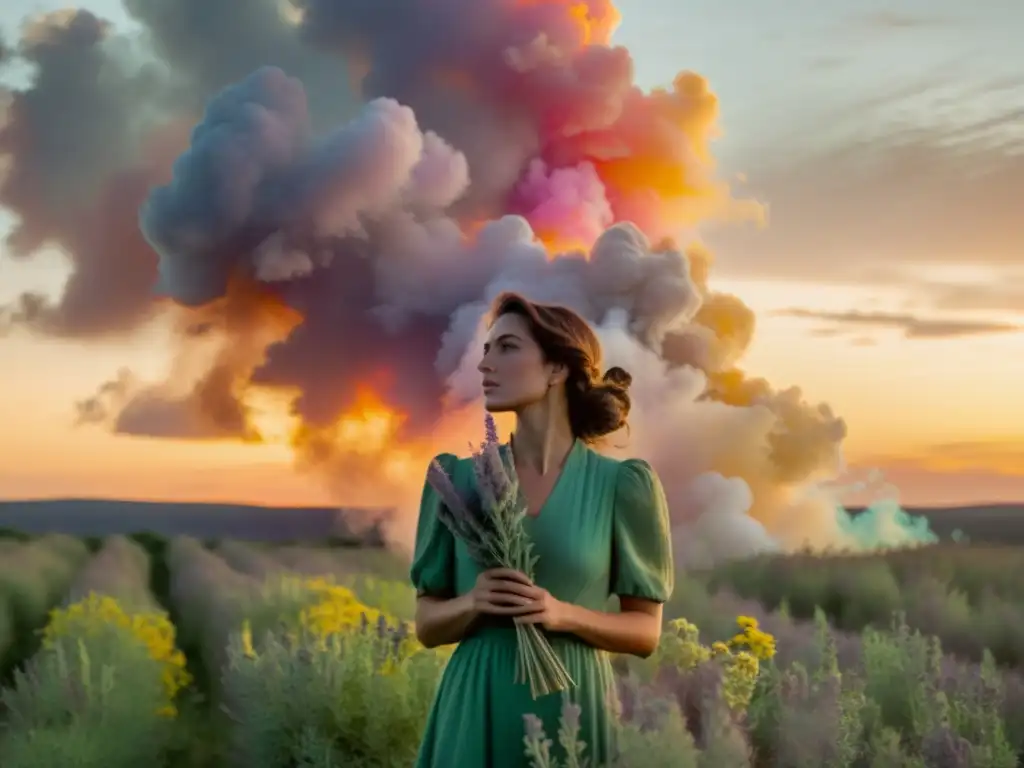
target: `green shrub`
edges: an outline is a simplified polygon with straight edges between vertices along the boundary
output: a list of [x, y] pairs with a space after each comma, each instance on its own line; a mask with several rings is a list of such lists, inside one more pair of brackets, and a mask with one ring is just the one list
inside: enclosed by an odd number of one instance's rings
[[371, 626], [363, 630], [318, 637], [308, 632], [266, 634], [255, 650], [245, 632], [232, 636], [222, 686], [226, 709], [233, 722], [232, 747], [233, 763], [241, 768], [289, 768], [300, 765], [322, 768], [407, 768], [414, 763], [422, 732], [444, 664], [444, 655], [423, 649], [398, 655], [394, 637]]
[[13, 687], [2, 692], [2, 702], [6, 712], [6, 723], [0, 743], [0, 765], [29, 768], [125, 768], [160, 765], [171, 734], [172, 720], [160, 712], [166, 697], [159, 663], [150, 657], [145, 646], [124, 628], [114, 627], [86, 638], [62, 638], [52, 648], [35, 655], [24, 670], [16, 670]]

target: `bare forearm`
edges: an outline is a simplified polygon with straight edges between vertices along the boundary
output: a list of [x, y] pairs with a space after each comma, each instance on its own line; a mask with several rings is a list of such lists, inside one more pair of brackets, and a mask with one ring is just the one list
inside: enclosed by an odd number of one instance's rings
[[591, 610], [577, 605], [568, 606], [566, 631], [571, 632], [592, 646], [612, 653], [629, 654], [641, 657], [650, 656], [656, 649], [660, 640], [661, 626], [661, 617], [641, 611], [608, 612]]
[[473, 626], [477, 615], [473, 608], [473, 601], [471, 595], [467, 594], [456, 598], [442, 599], [425, 596], [418, 598], [416, 610], [415, 623], [417, 639], [426, 647], [431, 648], [460, 642]]

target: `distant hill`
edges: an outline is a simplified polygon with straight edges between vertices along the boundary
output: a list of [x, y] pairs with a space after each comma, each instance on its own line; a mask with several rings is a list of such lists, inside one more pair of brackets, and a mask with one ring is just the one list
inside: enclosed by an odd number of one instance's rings
[[378, 526], [360, 532], [353, 523], [365, 510], [349, 510], [311, 507], [283, 508], [225, 504], [196, 503], [144, 502], [95, 499], [0, 502], [0, 527], [35, 533], [58, 532], [82, 536], [97, 536], [148, 531], [166, 536], [185, 535], [203, 539], [226, 538], [271, 541], [307, 540], [332, 538], [363, 545], [380, 546], [383, 542]]
[[[383, 541], [378, 527], [361, 532], [351, 523], [368, 511], [318, 507], [277, 508], [246, 505], [69, 499], [61, 500], [0, 502], [0, 528], [11, 528], [31, 533], [63, 532], [73, 535], [92, 536], [148, 531], [166, 536], [186, 535], [204, 539], [223, 538], [271, 541], [307, 540], [332, 538], [365, 545], [380, 545]], [[928, 517], [932, 529], [944, 540], [960, 529], [973, 542], [1024, 545], [1024, 505], [993, 505], [936, 508], [920, 507], [906, 509], [911, 515]]]

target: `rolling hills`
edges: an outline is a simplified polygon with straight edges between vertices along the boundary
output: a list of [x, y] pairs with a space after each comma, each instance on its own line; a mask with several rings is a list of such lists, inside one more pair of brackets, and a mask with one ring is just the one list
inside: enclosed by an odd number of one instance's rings
[[[332, 538], [355, 544], [379, 545], [381, 541], [379, 526], [366, 528], [357, 523], [368, 511], [322, 507], [280, 507], [203, 503], [148, 502], [99, 499], [58, 499], [54, 500], [0, 501], [0, 528], [9, 528], [31, 533], [64, 533], [81, 536], [100, 536], [147, 531], [167, 536], [186, 535], [205, 539], [226, 538], [276, 542]], [[932, 528], [941, 539], [948, 539], [959, 529], [973, 542], [1024, 545], [1024, 505], [988, 505], [935, 508], [906, 508], [911, 515], [927, 517]], [[380, 510], [379, 518], [386, 516], [386, 510]]]

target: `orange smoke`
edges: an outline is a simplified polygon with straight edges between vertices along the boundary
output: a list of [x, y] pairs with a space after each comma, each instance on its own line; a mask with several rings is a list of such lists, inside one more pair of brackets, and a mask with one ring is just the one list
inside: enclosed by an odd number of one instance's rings
[[[556, 228], [547, 229], [535, 228], [533, 231], [536, 242], [543, 246], [550, 260], [558, 255], [575, 251], [582, 251], [589, 259], [589, 252], [593, 245], [592, 241], [570, 236], [560, 231]], [[465, 241], [475, 241], [485, 226], [492, 221], [485, 219], [466, 222], [460, 225]]]
[[316, 472], [327, 479], [341, 503], [360, 506], [378, 506], [395, 501], [394, 494], [406, 487], [408, 478], [420, 472], [432, 456], [431, 446], [423, 442], [401, 440], [401, 430], [408, 416], [388, 405], [371, 385], [365, 384], [359, 387], [355, 403], [328, 426], [318, 427], [299, 421], [290, 439], [299, 469]]
[[198, 307], [169, 304], [181, 334], [188, 336], [197, 329], [210, 330], [219, 329], [227, 332], [263, 330], [268, 327], [270, 335], [277, 337], [288, 333], [302, 321], [302, 315], [282, 299], [265, 283], [236, 274], [231, 277], [223, 297]]
[[189, 358], [195, 355], [206, 356], [202, 351], [212, 341], [213, 348], [204, 373], [191, 384], [190, 393], [181, 403], [207, 434], [253, 442], [266, 442], [258, 413], [252, 406], [254, 388], [249, 384], [254, 370], [264, 363], [267, 347], [287, 337], [302, 320], [302, 315], [261, 283], [237, 277], [231, 281], [224, 298], [200, 308], [178, 308], [177, 326], [182, 342], [178, 363], [186, 369]]
[[708, 374], [707, 397], [725, 404], [738, 407], [749, 407], [770, 392], [767, 382], [759, 378], [748, 378], [745, 372], [738, 368], [731, 368], [720, 372], [713, 372]]
[[291, 447], [307, 461], [317, 465], [339, 451], [348, 454], [380, 456], [390, 452], [397, 444], [397, 437], [407, 418], [405, 414], [387, 405], [370, 383], [358, 386], [355, 403], [338, 416], [330, 425], [318, 427], [305, 422], [295, 413], [294, 402], [301, 394], [301, 389], [294, 387], [275, 387], [253, 386], [246, 393], [246, 401], [250, 406], [258, 430], [269, 442], [283, 442]]
[[[356, 401], [350, 409], [339, 417], [322, 435], [329, 434], [332, 442], [348, 451], [364, 454], [378, 454], [386, 450], [392, 445], [401, 427], [408, 417], [404, 414], [389, 407], [370, 385], [360, 385], [357, 389]], [[314, 434], [312, 430], [302, 427], [297, 436], [298, 443]]]
[[717, 188], [709, 185], [709, 176], [713, 166], [711, 141], [714, 136], [719, 112], [718, 98], [711, 89], [706, 79], [693, 73], [684, 72], [676, 76], [672, 90], [658, 89], [650, 93], [641, 106], [635, 130], [645, 132], [653, 124], [665, 126], [674, 136], [684, 137], [685, 141], [655, 143], [646, 141], [644, 134], [632, 135], [633, 125], [617, 125], [613, 130], [618, 140], [629, 145], [631, 151], [609, 158], [602, 157], [602, 144], [613, 145], [612, 137], [585, 137], [583, 149], [589, 156], [605, 186], [622, 196], [641, 194], [663, 200], [691, 200], [717, 193]]
[[594, 163], [599, 175], [606, 185], [622, 193], [630, 194], [649, 190], [660, 197], [682, 198], [699, 196], [702, 190], [697, 184], [690, 183], [683, 168], [674, 165], [662, 158], [631, 156], [607, 161], [596, 160]]
[[611, 0], [591, 0], [587, 2], [583, 0], [512, 0], [512, 6], [518, 8], [527, 8], [539, 6], [564, 6], [568, 18], [572, 20], [579, 30], [581, 35], [580, 46], [608, 44], [615, 30], [621, 21], [621, 14]]
[[568, 236], [554, 229], [534, 231], [537, 240], [546, 250], [549, 259], [553, 259], [556, 255], [574, 252], [582, 252], [588, 259], [593, 243], [582, 238]]

